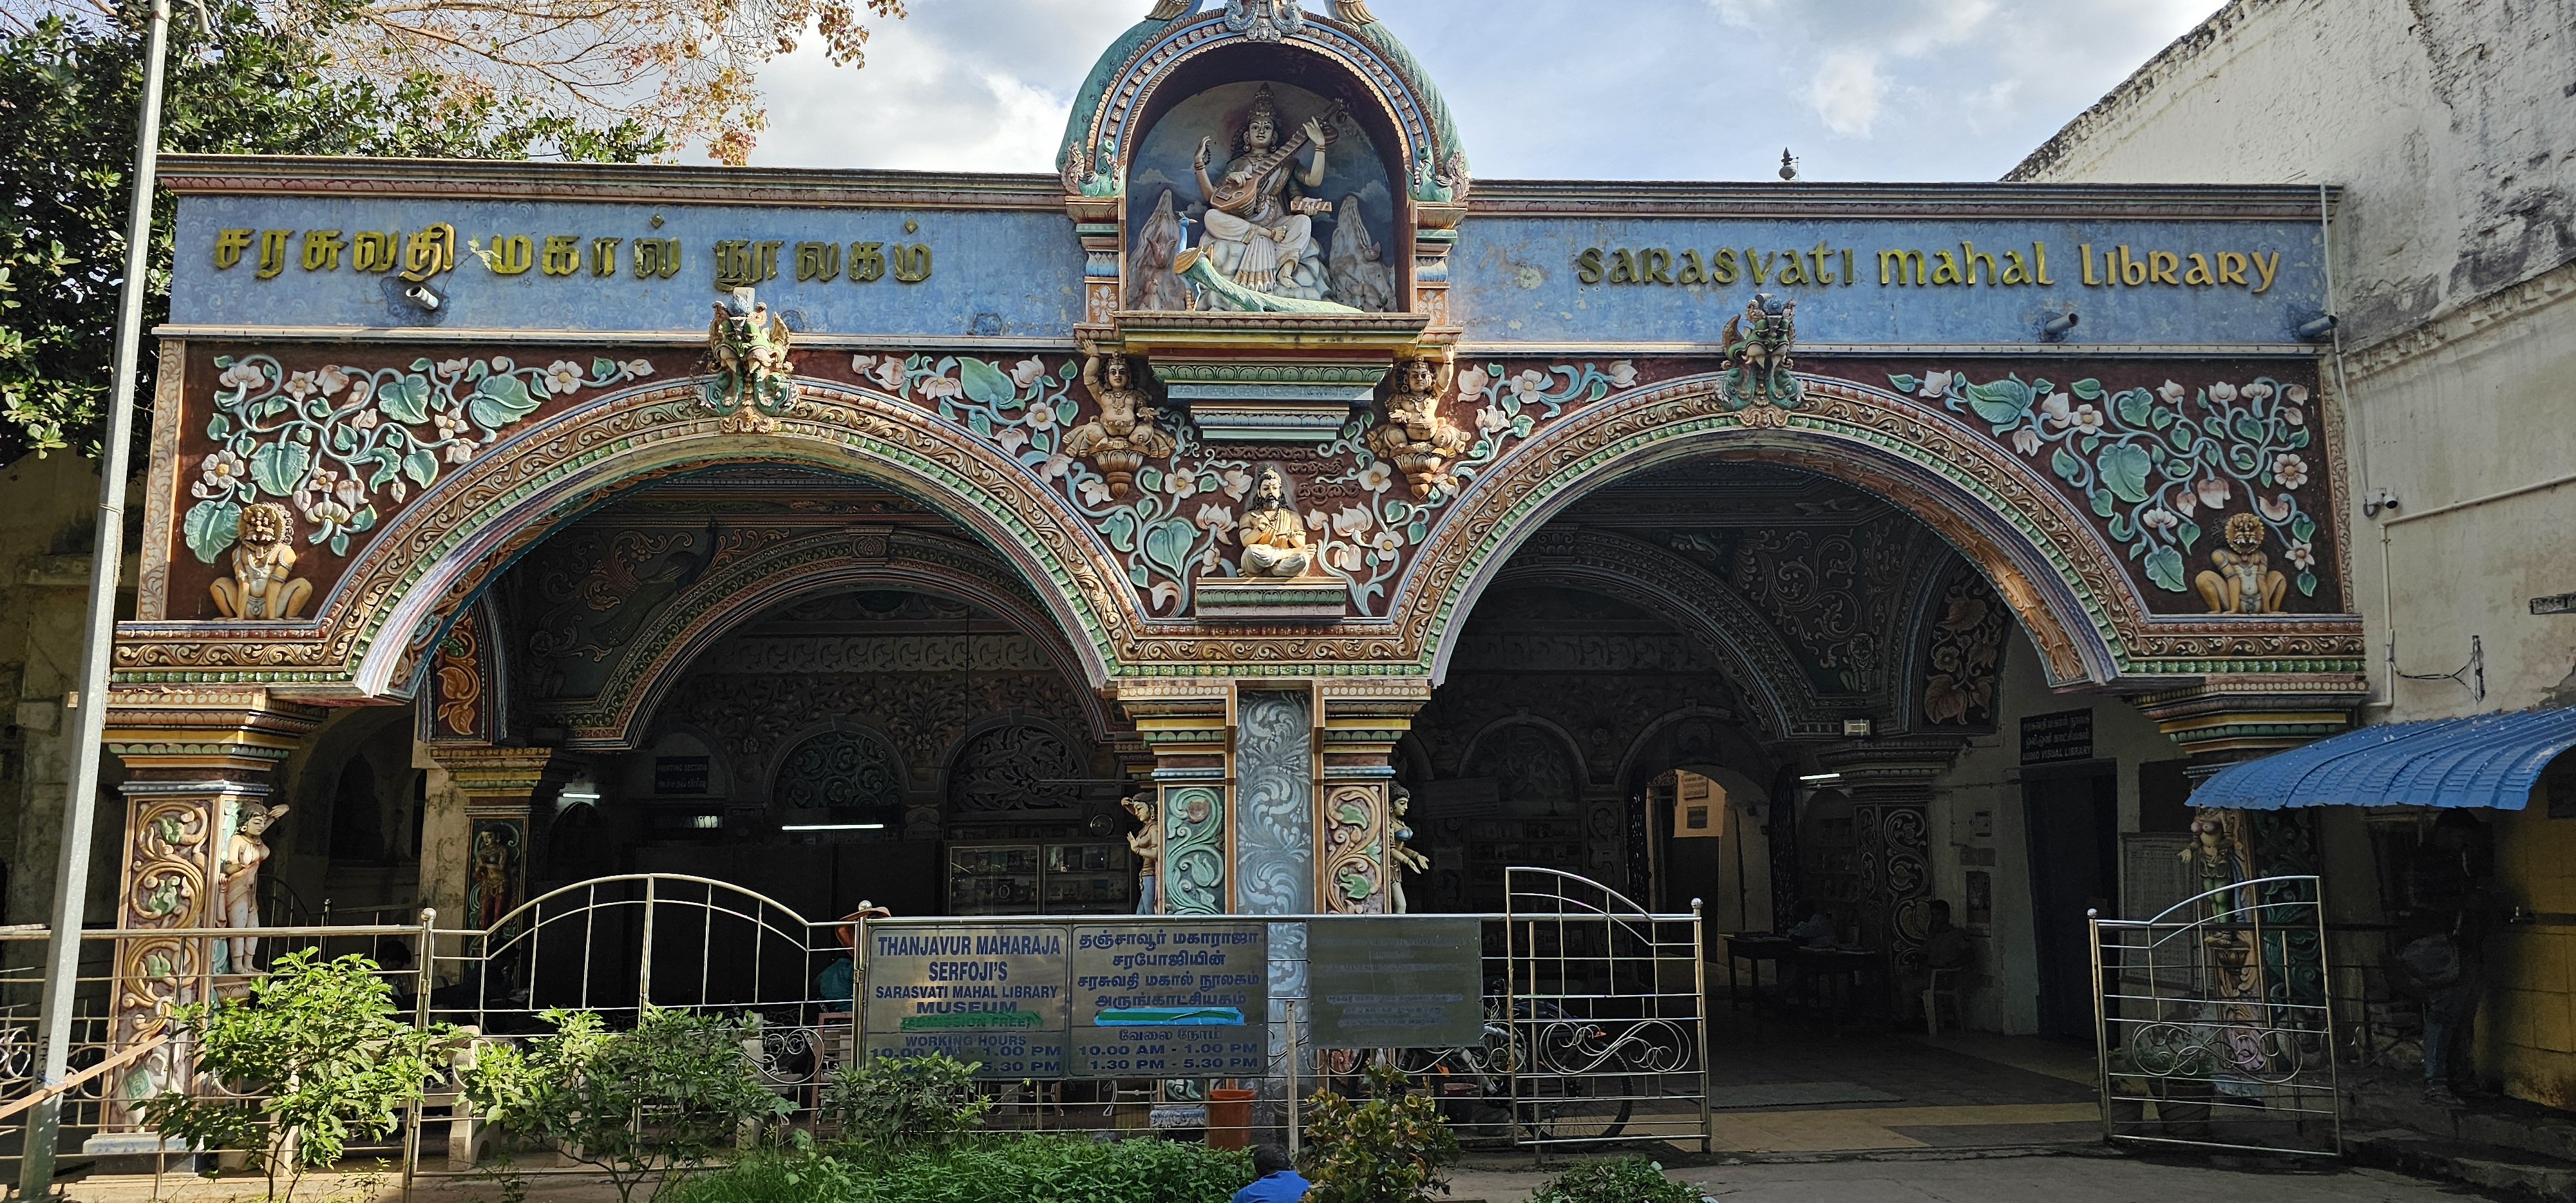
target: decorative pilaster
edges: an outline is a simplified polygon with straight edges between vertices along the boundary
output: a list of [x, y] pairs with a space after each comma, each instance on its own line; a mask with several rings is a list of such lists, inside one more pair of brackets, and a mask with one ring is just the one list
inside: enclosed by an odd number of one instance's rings
[[1315, 705], [1308, 689], [1242, 688], [1236, 698], [1235, 756], [1237, 805], [1234, 825], [1236, 909], [1244, 913], [1299, 914], [1315, 911], [1316, 815]]
[[[2348, 728], [2369, 690], [2366, 676], [2338, 675], [2213, 676], [2189, 687], [2147, 695], [2132, 703], [2190, 756], [2184, 772], [2194, 785], [2227, 766], [2337, 734]], [[2310, 874], [2319, 869], [2314, 812], [2306, 810], [2276, 810], [2247, 813], [2238, 828], [2252, 872], [2262, 876]]]
[[544, 747], [432, 747], [429, 752], [465, 798], [464, 814], [470, 829], [464, 895], [466, 902], [458, 927], [489, 930], [527, 900], [527, 864], [534, 851], [531, 811], [589, 763], [585, 759]]
[[1401, 882], [1403, 842], [1411, 831], [1389, 795], [1394, 775], [1391, 758], [1414, 713], [1429, 699], [1428, 680], [1324, 682], [1316, 687], [1321, 744], [1320, 767], [1321, 822], [1316, 845], [1316, 893], [1325, 911], [1360, 914], [1399, 912], [1405, 909]]
[[1842, 774], [1835, 786], [1853, 799], [1854, 851], [1859, 882], [1859, 923], [1863, 945], [1887, 950], [1891, 983], [1921, 964], [1928, 916], [1922, 912], [1931, 887], [1928, 814], [1932, 781], [1954, 761], [1964, 741], [1950, 738], [1907, 737], [1834, 744], [1818, 753], [1821, 768]]
[[1223, 914], [1233, 909], [1228, 813], [1231, 790], [1232, 687], [1226, 682], [1194, 679], [1149, 679], [1120, 683], [1117, 698], [1155, 760], [1150, 775], [1156, 795], [1154, 820], [1160, 837], [1161, 860], [1156, 874], [1161, 914]]
[[[257, 925], [257, 873], [265, 856], [264, 827], [286, 810], [266, 806], [273, 770], [323, 719], [321, 710], [278, 700], [260, 688], [131, 687], [113, 690], [107, 700], [105, 750], [125, 762], [130, 778], [121, 788], [129, 804], [119, 895], [118, 927], [138, 931]], [[159, 1036], [173, 1007], [205, 998], [224, 984], [219, 978], [251, 971], [256, 950], [254, 940], [144, 935], [118, 942], [111, 1000], [111, 1048], [127, 1047]], [[184, 1062], [165, 1049], [121, 1070], [111, 1100], [142, 1098], [183, 1085]], [[113, 1130], [133, 1122], [118, 1100], [103, 1124]]]

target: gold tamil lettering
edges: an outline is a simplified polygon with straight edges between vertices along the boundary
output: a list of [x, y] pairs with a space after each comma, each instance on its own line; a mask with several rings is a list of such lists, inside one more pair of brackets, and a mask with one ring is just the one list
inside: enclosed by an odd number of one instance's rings
[[855, 284], [876, 281], [882, 277], [886, 266], [882, 242], [852, 242], [849, 252], [848, 261], [848, 279]]
[[400, 231], [360, 231], [355, 236], [351, 252], [351, 265], [354, 271], [381, 273], [391, 271], [400, 266], [402, 239]]
[[590, 270], [593, 277], [612, 277], [617, 274], [617, 251], [624, 239], [617, 237], [594, 237], [590, 244]]
[[412, 233], [406, 243], [402, 278], [414, 281], [424, 281], [437, 274], [452, 270], [455, 261], [456, 235], [452, 224], [442, 222], [432, 224]]
[[535, 264], [534, 240], [531, 235], [494, 235], [489, 250], [478, 251], [478, 256], [494, 274], [513, 276], [528, 272]]
[[581, 263], [580, 239], [573, 235], [548, 235], [544, 242], [541, 263], [541, 273], [550, 276], [571, 276], [579, 270]]
[[839, 243], [806, 241], [796, 244], [796, 280], [801, 281], [829, 281], [837, 277], [841, 263], [841, 248]]
[[682, 251], [679, 239], [675, 238], [635, 238], [633, 249], [633, 271], [636, 279], [654, 278], [667, 279], [675, 275], [682, 266]]
[[906, 283], [917, 283], [926, 280], [932, 274], [932, 250], [927, 244], [917, 243], [906, 247], [897, 243], [892, 249], [892, 271], [898, 281]]
[[295, 231], [284, 229], [262, 230], [255, 278], [271, 279], [283, 271], [287, 261], [287, 247], [290, 238]]
[[238, 264], [244, 251], [252, 244], [255, 231], [247, 228], [220, 229], [212, 250], [213, 265], [219, 270], [230, 269]]

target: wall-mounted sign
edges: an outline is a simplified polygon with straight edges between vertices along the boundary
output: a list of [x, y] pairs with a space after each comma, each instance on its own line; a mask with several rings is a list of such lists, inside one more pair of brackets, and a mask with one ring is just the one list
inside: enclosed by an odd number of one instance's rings
[[705, 756], [659, 756], [654, 759], [654, 792], [658, 795], [702, 795], [710, 792], [711, 757]]
[[1074, 927], [1071, 960], [1074, 1020], [1067, 1076], [1100, 1078], [1256, 1076], [1267, 1072], [1268, 1010], [1267, 925], [1176, 922]]
[[1320, 1048], [1450, 1047], [1476, 1045], [1484, 1039], [1480, 920], [1401, 917], [1353, 917], [1309, 921], [1307, 946], [1313, 1046]]
[[881, 927], [870, 930], [861, 1024], [869, 1056], [917, 1056], [935, 1052], [980, 1065], [975, 1076], [990, 1079], [1227, 1077], [1265, 1073], [1268, 1043], [1267, 926], [1262, 924], [1178, 922], [1069, 926], [1058, 924]]
[[2021, 720], [2021, 763], [2025, 765], [2092, 759], [2093, 755], [2093, 715], [2089, 708], [2028, 716]]

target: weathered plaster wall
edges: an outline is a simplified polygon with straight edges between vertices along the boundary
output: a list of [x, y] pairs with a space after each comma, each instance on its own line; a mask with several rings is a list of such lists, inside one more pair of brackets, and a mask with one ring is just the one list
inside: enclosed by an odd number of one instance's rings
[[[2334, 226], [2334, 288], [2351, 397], [2344, 427], [2351, 453], [2354, 593], [2369, 626], [2372, 659], [2382, 661], [2393, 622], [2400, 671], [2446, 674], [2469, 660], [2471, 636], [2483, 640], [2487, 696], [2449, 681], [2397, 681], [2387, 719], [2436, 717], [2576, 699], [2576, 618], [2530, 615], [2529, 599], [2576, 589], [2576, 535], [2563, 520], [2570, 496], [2555, 486], [2387, 528], [2390, 572], [2382, 577], [2377, 528], [2357, 503], [2381, 487], [2398, 495], [2397, 518], [2566, 477], [2576, 465], [2576, 425], [2566, 421], [2576, 345], [2576, 163], [2576, 2], [2466, 3], [2459, 0], [2237, 0], [2174, 45], [2026, 160], [2009, 179], [2066, 182], [2320, 182], [2344, 187]], [[2387, 666], [2373, 664], [2379, 698], [2390, 698]]]
[[[1948, 771], [1937, 779], [1930, 813], [1935, 897], [1949, 900], [1960, 922], [1967, 922], [1967, 873], [1977, 871], [1992, 874], [1993, 921], [1980, 932], [1978, 980], [1963, 992], [1964, 1018], [1969, 1028], [2019, 1034], [2036, 1031], [2038, 986], [2027, 830], [2020, 775], [2019, 721], [2027, 715], [2082, 709], [2092, 710], [2096, 757], [2116, 763], [2121, 831], [2137, 829], [2139, 763], [2177, 757], [2177, 748], [2147, 719], [2117, 697], [2057, 694], [2047, 689], [2038, 654], [2018, 628], [2009, 639], [1998, 693], [1997, 732], [1973, 738]], [[1977, 835], [1972, 820], [1980, 809], [1993, 812], [1992, 836]]]
[[[58, 869], [62, 808], [71, 762], [63, 700], [78, 675], [99, 483], [94, 461], [57, 453], [43, 459], [28, 455], [0, 470], [0, 613], [10, 617], [0, 624], [0, 696], [13, 706], [0, 737], [0, 855], [7, 867], [5, 922], [47, 922], [50, 916]], [[104, 773], [89, 882], [88, 914], [94, 922], [110, 920], [117, 887], [116, 865], [122, 842], [124, 804], [111, 786], [122, 778], [122, 768], [110, 759]], [[131, 584], [120, 609], [130, 617]], [[133, 558], [129, 556], [125, 580], [133, 580]]]

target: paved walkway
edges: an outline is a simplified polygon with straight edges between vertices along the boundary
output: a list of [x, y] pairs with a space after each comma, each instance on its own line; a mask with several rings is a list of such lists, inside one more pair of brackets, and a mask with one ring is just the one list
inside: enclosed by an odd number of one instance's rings
[[1713, 1131], [1718, 1152], [1784, 1154], [1937, 1148], [1960, 1149], [2098, 1144], [2102, 1136], [2090, 1053], [2074, 1046], [2030, 1037], [1954, 1034], [1938, 1040], [1870, 1031], [1838, 1031], [1826, 1024], [1728, 1009], [1720, 995], [1709, 1026]]

